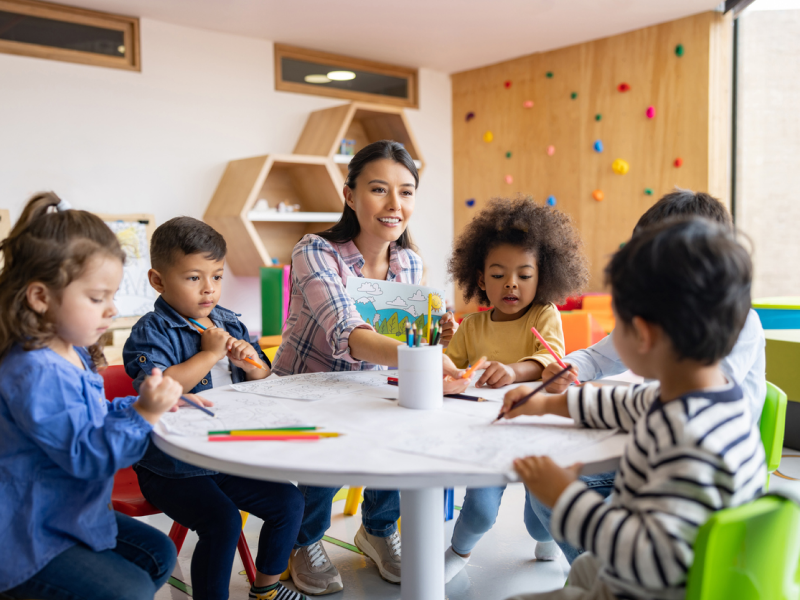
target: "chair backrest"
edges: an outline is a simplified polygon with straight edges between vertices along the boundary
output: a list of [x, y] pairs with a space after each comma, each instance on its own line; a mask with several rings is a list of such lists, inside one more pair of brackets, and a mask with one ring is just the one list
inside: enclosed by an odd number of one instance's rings
[[787, 401], [787, 395], [779, 388], [767, 381], [767, 391], [760, 421], [760, 433], [766, 456], [767, 469], [770, 474], [779, 467], [783, 447]]
[[745, 505], [716, 512], [699, 530], [694, 546], [694, 561], [689, 571], [685, 599], [690, 600], [732, 599], [741, 600], [798, 600], [800, 596], [800, 537], [796, 533], [800, 524], [800, 507], [790, 500], [774, 496], [765, 496]]
[[133, 386], [133, 381], [127, 374], [121, 364], [108, 367], [100, 373], [104, 380], [104, 386], [107, 399], [110, 401], [116, 398], [128, 396], [137, 395], [137, 393]]

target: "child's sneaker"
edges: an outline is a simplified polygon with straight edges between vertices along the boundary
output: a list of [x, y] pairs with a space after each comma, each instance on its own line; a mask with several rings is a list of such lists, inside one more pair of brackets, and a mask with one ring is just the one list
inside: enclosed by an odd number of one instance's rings
[[259, 588], [251, 585], [249, 596], [249, 600], [309, 600], [306, 596], [291, 590], [285, 587], [279, 582], [272, 585]]
[[558, 545], [555, 541], [552, 540], [548, 542], [543, 542], [537, 541], [535, 549], [535, 558], [539, 561], [554, 561], [561, 555], [561, 551]]
[[401, 577], [401, 542], [399, 532], [395, 531], [391, 536], [383, 538], [372, 535], [366, 532], [362, 524], [355, 537], [354, 542], [357, 548], [374, 562], [379, 569], [379, 573], [383, 579], [392, 583], [400, 583]]
[[290, 563], [290, 571], [291, 577], [296, 587], [307, 594], [314, 595], [323, 595], [342, 591], [343, 587], [341, 576], [331, 563], [321, 541], [302, 548], [292, 551]]

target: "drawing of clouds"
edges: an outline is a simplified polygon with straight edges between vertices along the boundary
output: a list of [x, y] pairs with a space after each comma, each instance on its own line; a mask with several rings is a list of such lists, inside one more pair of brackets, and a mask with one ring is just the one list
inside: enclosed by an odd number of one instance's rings
[[375, 295], [382, 295], [382, 290], [377, 284], [368, 282], [364, 282], [364, 283], [360, 285], [357, 289], [358, 292], [364, 292]]
[[422, 293], [420, 289], [416, 290], [413, 296], [408, 299], [411, 301], [427, 301], [427, 299]]
[[406, 303], [399, 295], [395, 300], [387, 301], [385, 305], [395, 307], [402, 308], [407, 308], [408, 305]]
[[359, 298], [355, 301], [358, 303], [365, 304], [372, 302], [373, 304], [375, 301], [374, 297], [368, 296], [364, 296], [364, 297]]
[[416, 309], [413, 305], [410, 305], [407, 310], [413, 317], [417, 317], [418, 315]]

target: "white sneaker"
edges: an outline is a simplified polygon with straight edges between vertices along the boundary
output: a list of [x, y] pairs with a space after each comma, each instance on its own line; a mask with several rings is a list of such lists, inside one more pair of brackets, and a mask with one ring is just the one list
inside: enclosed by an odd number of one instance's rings
[[561, 549], [555, 541], [552, 540], [548, 542], [537, 542], [535, 549], [535, 557], [537, 561], [555, 561], [561, 554]]
[[458, 573], [462, 571], [469, 561], [471, 557], [463, 557], [453, 551], [452, 547], [449, 547], [445, 552], [444, 560], [445, 576], [445, 583], [450, 582]]
[[383, 579], [392, 583], [401, 583], [401, 541], [399, 532], [395, 531], [391, 536], [383, 538], [369, 534], [362, 525], [355, 536], [354, 543], [358, 549], [373, 561], [379, 569], [380, 574]]
[[332, 565], [321, 541], [319, 541], [311, 545], [294, 550], [291, 555], [290, 566], [291, 577], [296, 587], [304, 593], [312, 595], [323, 595], [342, 591], [343, 587], [341, 576], [336, 568]]

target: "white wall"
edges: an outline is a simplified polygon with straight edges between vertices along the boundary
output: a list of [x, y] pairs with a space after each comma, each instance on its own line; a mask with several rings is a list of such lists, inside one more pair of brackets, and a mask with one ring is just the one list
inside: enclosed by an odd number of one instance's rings
[[[291, 153], [309, 112], [342, 103], [338, 100], [274, 91], [273, 43], [142, 19], [141, 26], [143, 72], [139, 73], [0, 54], [0, 208], [9, 208], [15, 220], [26, 200], [38, 190], [53, 190], [78, 208], [107, 213], [154, 213], [158, 224], [178, 214], [201, 218], [228, 160], [272, 152]], [[445, 285], [445, 261], [452, 243], [452, 144], [450, 79], [446, 74], [424, 69], [420, 71], [420, 109], [407, 111], [428, 166], [422, 178], [412, 230], [427, 264], [429, 285]], [[222, 304], [242, 313], [244, 321], [251, 329], [260, 329], [260, 299], [257, 279], [226, 276]]]

